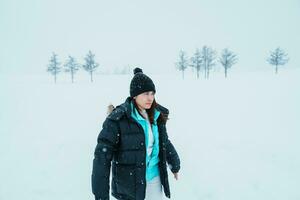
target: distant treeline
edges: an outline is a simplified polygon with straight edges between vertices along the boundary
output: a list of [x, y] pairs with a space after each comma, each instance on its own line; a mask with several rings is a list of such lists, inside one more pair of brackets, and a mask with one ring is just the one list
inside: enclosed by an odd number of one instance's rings
[[[218, 56], [216, 51], [212, 48], [204, 45], [201, 49], [197, 48], [194, 53], [192, 57], [188, 58], [186, 52], [180, 49], [178, 61], [175, 63], [176, 69], [182, 72], [182, 77], [184, 80], [184, 74], [185, 70], [189, 67], [196, 71], [197, 78], [199, 78], [201, 72], [203, 72], [205, 79], [208, 79], [212, 69], [219, 63], [224, 69], [225, 79], [228, 75], [228, 70], [237, 63], [238, 59], [237, 54], [227, 48], [223, 49], [219, 57]], [[63, 69], [66, 73], [70, 73], [72, 84], [74, 81], [74, 77], [76, 73], [79, 69], [83, 69], [89, 74], [91, 82], [93, 82], [93, 74], [95, 70], [100, 66], [95, 60], [95, 55], [90, 50], [84, 58], [84, 64], [79, 64], [74, 57], [70, 56], [67, 59], [64, 64], [60, 63], [58, 60], [57, 54], [53, 52], [51, 57], [47, 66], [47, 72], [54, 76], [54, 81], [56, 84], [57, 76]], [[279, 47], [274, 50], [270, 51], [269, 55], [266, 60], [269, 64], [275, 67], [275, 73], [278, 74], [278, 67], [286, 64], [289, 60], [287, 53]], [[116, 73], [123, 74], [129, 74], [132, 68], [129, 66], [127, 66]]]
[[[176, 62], [176, 68], [182, 72], [182, 77], [184, 80], [184, 73], [187, 68], [190, 67], [196, 70], [198, 79], [200, 72], [203, 72], [205, 79], [208, 79], [211, 71], [218, 63], [224, 68], [225, 79], [226, 77], [227, 79], [228, 71], [231, 67], [237, 63], [238, 59], [237, 54], [227, 48], [223, 49], [219, 57], [218, 56], [216, 51], [212, 48], [207, 46], [203, 46], [202, 49], [197, 48], [193, 54], [194, 55], [190, 58], [187, 57], [187, 53], [185, 51], [181, 50], [179, 54], [178, 62]], [[286, 64], [289, 60], [287, 53], [279, 47], [274, 50], [270, 51], [269, 55], [266, 60], [269, 64], [275, 67], [275, 73], [278, 74], [278, 67]]]

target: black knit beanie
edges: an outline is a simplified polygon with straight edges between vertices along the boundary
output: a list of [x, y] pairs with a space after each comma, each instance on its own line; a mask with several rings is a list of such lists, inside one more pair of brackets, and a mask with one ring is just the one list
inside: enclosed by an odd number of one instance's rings
[[142, 69], [138, 68], [136, 68], [132, 71], [134, 72], [134, 76], [131, 81], [130, 86], [130, 96], [133, 97], [134, 97], [142, 93], [150, 91], [156, 92], [154, 83], [153, 82], [148, 76], [143, 73]]

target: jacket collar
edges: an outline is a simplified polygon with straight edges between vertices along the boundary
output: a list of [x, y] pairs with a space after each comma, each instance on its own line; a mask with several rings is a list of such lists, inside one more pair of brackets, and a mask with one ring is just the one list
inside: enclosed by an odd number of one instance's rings
[[[132, 110], [131, 105], [132, 101], [132, 97], [127, 97], [127, 98], [123, 104], [122, 103], [122, 107], [126, 114], [128, 118], [131, 116], [131, 112]], [[158, 117], [156, 119], [158, 118], [160, 112], [161, 113], [162, 113], [167, 116], [168, 116], [169, 112], [170, 111], [166, 108], [158, 104], [157, 103], [156, 109], [159, 113], [157, 114], [155, 115], [158, 115], [154, 117]]]
[[[141, 121], [145, 121], [145, 120], [140, 114], [137, 110], [136, 107], [135, 109], [132, 102], [130, 102], [131, 106], [131, 110], [133, 110], [132, 114], [134, 115], [134, 119], [135, 117], [136, 119]], [[159, 112], [156, 108], [155, 110], [154, 117], [154, 121], [156, 121], [160, 114], [160, 110]]]
[[[131, 112], [132, 110], [131, 105], [132, 99], [131, 97], [127, 97], [124, 103], [121, 104], [117, 106], [109, 113], [108, 118], [114, 120], [119, 120], [122, 116], [126, 115], [130, 120], [131, 116]], [[161, 113], [165, 116], [168, 117], [169, 111], [168, 109], [158, 104], [157, 103], [156, 110]], [[159, 116], [158, 114], [157, 118]]]

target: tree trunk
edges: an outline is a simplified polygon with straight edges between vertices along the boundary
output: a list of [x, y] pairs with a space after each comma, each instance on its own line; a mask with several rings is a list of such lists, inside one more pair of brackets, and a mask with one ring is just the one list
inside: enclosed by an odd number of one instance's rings
[[197, 69], [197, 79], [199, 79], [199, 69]]
[[71, 80], [73, 84], [73, 81], [74, 71], [72, 67], [70, 73], [71, 71]]
[[227, 68], [225, 66], [225, 78], [227, 78]]
[[207, 80], [209, 77], [209, 67], [207, 70]]
[[182, 77], [184, 80], [184, 70], [182, 70]]
[[93, 72], [92, 71], [90, 72], [91, 78], [91, 82], [93, 82]]
[[278, 65], [276, 65], [275, 70], [276, 75], [278, 72]]

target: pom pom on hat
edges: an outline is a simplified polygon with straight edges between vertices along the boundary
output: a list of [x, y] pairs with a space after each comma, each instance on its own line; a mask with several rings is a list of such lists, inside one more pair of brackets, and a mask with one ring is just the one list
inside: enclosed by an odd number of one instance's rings
[[134, 75], [138, 73], [143, 73], [142, 69], [141, 69], [137, 67], [133, 70], [134, 74]]

